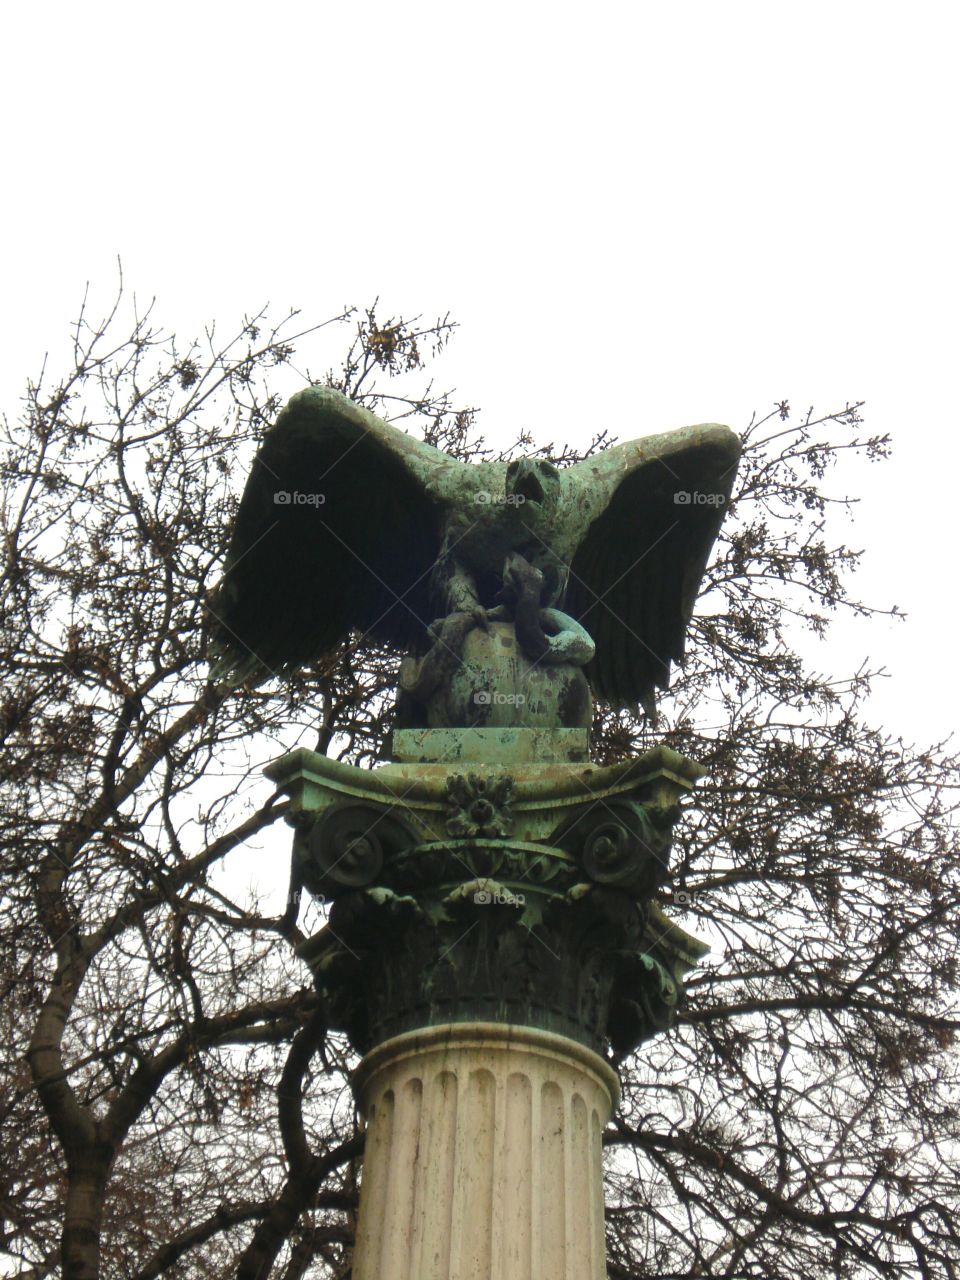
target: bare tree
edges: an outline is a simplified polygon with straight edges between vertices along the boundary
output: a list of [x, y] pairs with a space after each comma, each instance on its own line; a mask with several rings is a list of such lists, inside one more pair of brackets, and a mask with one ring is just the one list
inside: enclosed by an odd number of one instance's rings
[[[346, 1277], [362, 1141], [346, 1079], [350, 1050], [325, 1027], [324, 1010], [292, 945], [320, 924], [320, 909], [295, 901], [265, 907], [230, 870], [254, 842], [283, 848], [284, 799], [269, 795], [259, 770], [268, 759], [300, 743], [370, 766], [383, 754], [397, 659], [358, 641], [293, 678], [254, 687], [212, 682], [205, 658], [208, 604], [253, 448], [288, 393], [307, 380], [325, 380], [463, 458], [489, 456], [470, 412], [416, 379], [455, 326], [345, 311], [319, 326], [252, 316], [223, 340], [214, 330], [184, 347], [119, 298], [102, 322], [80, 315], [69, 376], [30, 384], [19, 421], [5, 424], [2, 749], [3, 896], [2, 1235], [6, 1273], [23, 1277]], [[956, 764], [940, 746], [918, 751], [867, 726], [868, 670], [844, 680], [815, 674], [796, 648], [804, 626], [821, 637], [837, 609], [870, 612], [846, 593], [856, 554], [830, 540], [825, 480], [841, 449], [881, 458], [887, 441], [860, 434], [859, 406], [795, 421], [786, 403], [748, 427], [740, 484], [692, 631], [689, 660], [654, 726], [599, 710], [594, 741], [602, 759], [617, 759], [658, 739], [709, 766], [700, 810], [683, 825], [667, 912], [714, 943], [716, 958], [696, 973], [677, 1029], [621, 1064], [625, 1105], [607, 1133], [610, 1272], [616, 1276], [956, 1276], [956, 1093], [957, 849], [947, 802]], [[317, 379], [301, 361], [329, 357], [325, 343], [347, 332], [347, 358]], [[539, 451], [564, 463], [583, 452], [546, 442]]]

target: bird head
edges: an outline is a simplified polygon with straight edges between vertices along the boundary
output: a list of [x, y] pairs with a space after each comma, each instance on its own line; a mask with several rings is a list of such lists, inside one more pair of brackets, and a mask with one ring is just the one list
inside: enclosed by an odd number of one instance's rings
[[505, 483], [505, 490], [508, 501], [528, 503], [532, 503], [539, 507], [553, 506], [559, 496], [560, 488], [559, 470], [546, 460], [534, 458], [522, 458], [512, 461], [507, 467]]

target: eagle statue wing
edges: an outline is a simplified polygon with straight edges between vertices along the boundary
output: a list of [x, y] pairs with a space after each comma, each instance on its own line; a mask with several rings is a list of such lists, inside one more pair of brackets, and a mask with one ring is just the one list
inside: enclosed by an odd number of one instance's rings
[[567, 549], [570, 568], [565, 608], [593, 637], [597, 652], [585, 671], [597, 696], [618, 707], [642, 704], [649, 713], [654, 708], [655, 688], [668, 688], [671, 662], [682, 662], [685, 636], [705, 568], [733, 487], [740, 451], [739, 438], [726, 427], [709, 424], [651, 436], [615, 446], [562, 472], [569, 521]]
[[222, 577], [210, 601], [214, 674], [242, 678], [290, 669], [329, 653], [355, 629], [375, 640], [405, 649], [415, 642], [432, 620], [431, 574], [441, 548], [445, 515], [470, 486], [469, 467], [386, 423], [333, 389], [313, 386], [293, 396], [261, 443], [240, 503]]

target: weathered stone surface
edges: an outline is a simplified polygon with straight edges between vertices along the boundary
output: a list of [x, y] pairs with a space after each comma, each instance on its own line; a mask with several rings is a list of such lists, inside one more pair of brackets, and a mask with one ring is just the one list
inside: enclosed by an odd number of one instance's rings
[[[607, 767], [556, 762], [511, 764], [509, 772], [479, 758], [473, 761], [396, 763], [371, 771], [352, 768], [305, 751], [296, 752], [271, 766], [270, 774], [291, 795], [296, 864], [305, 887], [332, 903], [327, 926], [300, 948], [326, 998], [331, 1026], [345, 1029], [361, 1052], [396, 1034], [435, 1024], [477, 1019], [539, 1027], [563, 1034], [601, 1053], [625, 1054], [644, 1039], [669, 1025], [679, 1004], [682, 976], [704, 948], [661, 916], [651, 899], [667, 880], [670, 839], [680, 797], [703, 772], [696, 764], [660, 747], [626, 764]], [[474, 730], [464, 730], [467, 750], [480, 757]], [[486, 730], [487, 734], [537, 734], [534, 730]], [[457, 731], [445, 730], [443, 741], [449, 747]]]
[[469, 728], [394, 729], [392, 737], [392, 759], [402, 763], [485, 764], [508, 768], [514, 765], [554, 762], [561, 763], [589, 763], [589, 731], [585, 728], [534, 729], [521, 727], [473, 727]]
[[618, 1094], [617, 1076], [601, 1058], [564, 1038], [524, 1027], [472, 1023], [437, 1027], [389, 1040], [364, 1058], [353, 1083], [368, 1127], [357, 1240], [353, 1263], [353, 1280], [602, 1280], [606, 1276], [600, 1138]]
[[605, 1054], [609, 1046], [617, 1059], [672, 1022], [680, 1000], [682, 975], [706, 948], [646, 905], [632, 901], [622, 892], [579, 883], [562, 896], [544, 894], [538, 886], [489, 874], [466, 879], [438, 901], [378, 888], [347, 894], [334, 904], [327, 927], [300, 948], [326, 998], [330, 1025], [346, 1031], [361, 1052], [394, 1035], [439, 1023], [479, 1020], [546, 1028]]
[[353, 630], [402, 652], [393, 761], [367, 772], [301, 749], [266, 770], [290, 798], [295, 880], [330, 903], [328, 923], [299, 949], [312, 968], [330, 1020], [365, 1054], [356, 1085], [370, 1124], [354, 1280], [600, 1278], [604, 1272], [599, 1138], [616, 1088], [603, 1054], [622, 1055], [672, 1022], [684, 972], [705, 948], [663, 918], [653, 900], [668, 878], [671, 835], [680, 799], [703, 771], [663, 747], [623, 764], [600, 769], [587, 758], [593, 692], [614, 706], [653, 711], [655, 690], [667, 687], [732, 485], [741, 446], [729, 429], [709, 424], [618, 445], [561, 470], [539, 457], [464, 466], [326, 388], [313, 387], [294, 397], [263, 440], [244, 495], [214, 608], [218, 677], [261, 678], [331, 653]]
[[705, 771], [695, 762], [661, 746], [622, 764], [600, 767], [587, 762], [568, 763], [545, 753], [528, 764], [540, 741], [535, 731], [508, 729], [487, 731], [482, 750], [514, 744], [517, 755], [483, 759], [476, 745], [478, 730], [445, 730], [439, 757], [429, 761], [399, 761], [366, 771], [305, 749], [298, 749], [272, 763], [264, 772], [291, 797], [291, 821], [300, 829], [310, 826], [326, 807], [347, 799], [390, 808], [394, 817], [408, 824], [423, 842], [446, 838], [450, 776], [473, 774], [493, 779], [508, 775], [513, 781], [512, 811], [515, 818], [511, 836], [523, 840], [544, 841], [579, 808], [606, 804], [616, 798], [630, 798], [669, 814], [681, 796], [688, 792]]
[[[555, 610], [542, 611], [558, 627], [567, 627], [553, 638], [562, 642], [572, 637], [553, 661], [531, 656], [522, 647], [513, 621], [489, 622], [486, 627], [477, 626], [471, 615], [465, 615], [465, 635], [456, 637], [456, 651], [451, 640], [438, 640], [444, 665], [442, 677], [431, 682], [423, 692], [417, 693], [424, 663], [405, 663], [401, 673], [401, 697], [398, 703], [398, 724], [420, 724], [434, 728], [453, 727], [502, 728], [520, 726], [532, 729], [588, 728], [592, 719], [593, 703], [582, 663], [592, 657], [593, 643], [581, 626]], [[567, 652], [582, 659], [578, 663], [562, 660]]]

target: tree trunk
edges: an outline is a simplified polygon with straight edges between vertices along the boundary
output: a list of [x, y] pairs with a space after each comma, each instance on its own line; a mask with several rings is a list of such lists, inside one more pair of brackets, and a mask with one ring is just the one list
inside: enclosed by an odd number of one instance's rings
[[108, 1178], [108, 1167], [87, 1157], [70, 1168], [62, 1240], [63, 1280], [100, 1280], [100, 1243], [105, 1191]]

